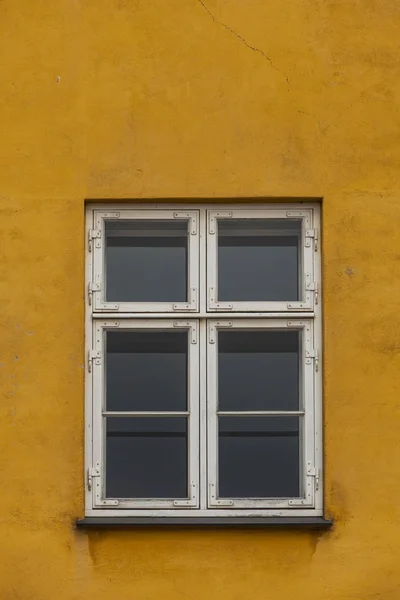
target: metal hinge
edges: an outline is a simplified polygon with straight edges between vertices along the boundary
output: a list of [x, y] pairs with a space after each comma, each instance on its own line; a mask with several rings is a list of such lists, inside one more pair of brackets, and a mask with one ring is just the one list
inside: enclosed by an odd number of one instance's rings
[[89, 252], [92, 252], [92, 248], [93, 240], [95, 240], [95, 247], [100, 249], [101, 245], [101, 241], [102, 233], [100, 229], [90, 229], [88, 233], [88, 246]]
[[312, 240], [314, 240], [314, 250], [317, 251], [318, 249], [318, 229], [314, 228], [315, 229], [307, 229], [305, 233], [305, 246], [309, 248], [312, 244]]
[[319, 300], [319, 296], [318, 283], [317, 281], [311, 281], [306, 284], [306, 290], [309, 291], [313, 291], [314, 293], [315, 304], [317, 305]]
[[233, 322], [231, 321], [222, 321], [212, 322], [213, 321], [209, 322], [209, 343], [214, 344], [216, 341], [216, 330], [217, 328], [228, 327], [228, 328], [233, 326]]
[[88, 285], [88, 301], [89, 305], [92, 305], [92, 298], [93, 292], [97, 292], [101, 290], [101, 288], [100, 283], [90, 282]]
[[101, 365], [101, 353], [100, 351], [90, 350], [88, 354], [88, 372], [91, 373], [92, 369], [93, 361], [95, 365]]
[[92, 488], [93, 478], [96, 477], [100, 477], [100, 470], [92, 467], [87, 468], [87, 487], [90, 492]]
[[228, 218], [232, 218], [233, 216], [233, 212], [229, 211], [222, 211], [218, 212], [210, 212], [209, 214], [208, 225], [209, 233], [211, 234], [215, 234], [216, 230], [216, 220], [219, 218], [227, 219]]
[[318, 351], [317, 349], [314, 349], [310, 350], [306, 350], [306, 364], [311, 364], [311, 360], [314, 359], [315, 369], [317, 373], [319, 370], [319, 356]]
[[190, 288], [189, 291], [189, 302], [187, 303], [179, 303], [173, 304], [173, 310], [176, 311], [191, 311], [196, 310], [197, 300], [197, 288]]
[[315, 484], [315, 489], [317, 490], [319, 489], [320, 481], [320, 469], [310, 465], [312, 464], [308, 462], [307, 475], [307, 476], [312, 477], [314, 478]]
[[189, 220], [190, 226], [190, 231], [191, 235], [196, 235], [197, 233], [197, 218], [196, 214], [188, 212], [173, 212], [173, 217], [177, 219], [182, 219]]
[[185, 321], [174, 321], [173, 326], [178, 328], [179, 327], [186, 328], [184, 329], [189, 329], [191, 333], [191, 343], [196, 345], [197, 341], [197, 329], [195, 324]]

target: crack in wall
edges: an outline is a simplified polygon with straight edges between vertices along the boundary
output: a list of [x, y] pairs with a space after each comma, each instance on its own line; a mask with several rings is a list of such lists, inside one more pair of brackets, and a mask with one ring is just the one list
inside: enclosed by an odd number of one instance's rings
[[209, 15], [215, 23], [225, 28], [229, 32], [233, 35], [242, 43], [248, 48], [254, 52], [258, 53], [265, 59], [269, 62], [270, 66], [282, 75], [285, 79], [289, 86], [289, 80], [287, 76], [278, 69], [269, 56], [266, 55], [264, 51], [250, 44], [239, 34], [224, 23], [216, 19], [214, 15], [202, 0], [198, 0], [198, 1]]

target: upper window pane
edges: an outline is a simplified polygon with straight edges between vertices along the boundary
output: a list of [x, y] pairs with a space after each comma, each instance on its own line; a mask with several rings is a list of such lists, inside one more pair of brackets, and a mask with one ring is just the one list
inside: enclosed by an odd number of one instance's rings
[[188, 221], [182, 220], [119, 220], [105, 222], [106, 250], [106, 289], [105, 293], [107, 302], [187, 302]]
[[296, 301], [300, 299], [300, 275], [299, 271], [301, 226], [301, 220], [279, 219], [219, 219], [218, 224], [218, 301]]
[[239, 331], [218, 331], [218, 405], [219, 411], [293, 411], [299, 410], [299, 339], [300, 335], [298, 331], [273, 331], [243, 330]]
[[188, 352], [188, 335], [186, 331], [152, 331], [144, 330], [128, 331], [107, 331], [106, 336], [106, 406], [108, 411], [187, 411], [187, 374]]

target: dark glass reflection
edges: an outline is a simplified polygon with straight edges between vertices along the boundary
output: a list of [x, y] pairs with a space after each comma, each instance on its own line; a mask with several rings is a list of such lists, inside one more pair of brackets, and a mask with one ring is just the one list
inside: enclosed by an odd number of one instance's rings
[[296, 497], [300, 496], [299, 481], [299, 417], [219, 417], [219, 496], [229, 498], [255, 498]]
[[106, 300], [120, 302], [187, 302], [187, 277], [188, 221], [147, 221], [143, 220], [131, 221], [106, 221]]
[[108, 331], [106, 335], [106, 406], [108, 411], [183, 411], [187, 409], [187, 388], [188, 336], [186, 331], [126, 331]]
[[220, 331], [218, 333], [218, 405], [220, 411], [240, 411], [263, 410], [268, 411], [299, 410], [299, 340], [300, 334], [296, 331], [278, 331], [274, 330], [264, 331], [249, 330], [239, 331]]
[[220, 219], [218, 223], [218, 300], [223, 301], [295, 301], [299, 299], [299, 271], [298, 266], [299, 256], [301, 225], [300, 221], [281, 220], [241, 219], [226, 220]]
[[107, 421], [106, 434], [106, 495], [110, 498], [184, 498], [188, 497], [187, 422], [186, 417], [122, 418], [108, 417]]

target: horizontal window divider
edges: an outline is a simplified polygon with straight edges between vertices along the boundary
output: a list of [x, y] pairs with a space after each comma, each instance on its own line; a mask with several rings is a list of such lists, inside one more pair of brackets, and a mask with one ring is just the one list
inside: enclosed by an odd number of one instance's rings
[[151, 317], [151, 319], [170, 319], [177, 320], [181, 317], [183, 320], [192, 319], [215, 319], [219, 320], [223, 319], [242, 318], [255, 318], [296, 319], [311, 319], [316, 315], [313, 311], [297, 313], [293, 311], [281, 312], [226, 312], [221, 311], [199, 312], [191, 311], [193, 312], [182, 311], [182, 316], [179, 315], [179, 308], [173, 312], [165, 313], [159, 313], [145, 312], [137, 313], [133, 312], [129, 313], [107, 312], [107, 315], [103, 312], [93, 313], [93, 318], [102, 320], [111, 319], [145, 319]]
[[[163, 230], [152, 230], [146, 231], [134, 230], [136, 231], [119, 229], [117, 230], [106, 231], [106, 239], [114, 238], [118, 238], [129, 237], [136, 239], [137, 238], [176, 238], [183, 237], [188, 234], [184, 229], [180, 230], [173, 231]], [[168, 219], [164, 221], [168, 223]]]
[[[301, 238], [301, 233], [295, 229], [270, 229], [264, 228], [263, 229], [261, 225], [258, 229], [246, 229], [241, 227], [238, 229], [233, 231], [229, 230], [230, 231], [219, 230], [218, 234], [220, 238], [224, 238], [233, 237], [237, 238], [244, 237], [254, 237], [262, 235], [266, 237], [294, 237]], [[242, 221], [244, 219], [238, 219]]]
[[103, 417], [160, 417], [183, 417], [190, 416], [190, 411], [103, 411], [102, 414]]
[[236, 416], [250, 417], [259, 416], [282, 417], [289, 416], [304, 416], [306, 411], [217, 411], [217, 416], [227, 416], [225, 417]]

